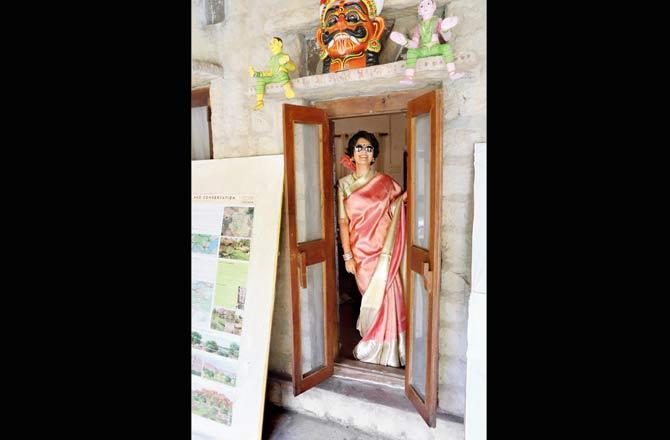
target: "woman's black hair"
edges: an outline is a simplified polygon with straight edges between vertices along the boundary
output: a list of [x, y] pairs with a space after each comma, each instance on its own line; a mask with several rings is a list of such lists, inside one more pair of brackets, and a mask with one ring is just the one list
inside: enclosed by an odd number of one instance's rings
[[[356, 145], [358, 140], [361, 138], [368, 140], [373, 147], [373, 159], [377, 158], [379, 154], [379, 143], [376, 137], [372, 133], [362, 130], [361, 130], [350, 137], [345, 153], [348, 156], [353, 159], [354, 149]], [[370, 163], [374, 163], [374, 160]]]

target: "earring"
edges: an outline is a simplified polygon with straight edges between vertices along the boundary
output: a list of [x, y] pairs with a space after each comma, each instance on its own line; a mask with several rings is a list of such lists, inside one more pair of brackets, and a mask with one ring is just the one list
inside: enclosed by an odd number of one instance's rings
[[381, 48], [381, 45], [379, 40], [377, 39], [373, 39], [369, 41], [368, 50], [375, 53], [376, 53], [380, 52]]

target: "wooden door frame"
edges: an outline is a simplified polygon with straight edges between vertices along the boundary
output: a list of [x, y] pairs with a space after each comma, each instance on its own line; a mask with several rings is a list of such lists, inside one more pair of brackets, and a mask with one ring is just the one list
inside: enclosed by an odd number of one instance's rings
[[[325, 111], [330, 122], [332, 123], [334, 119], [338, 119], [356, 117], [373, 116], [387, 114], [406, 113], [408, 102], [436, 88], [422, 88], [424, 89], [401, 92], [396, 92], [383, 95], [360, 97], [352, 97], [326, 101], [314, 101], [309, 104]], [[339, 322], [339, 316], [328, 317], [336, 323], [336, 335], [338, 336], [333, 343], [333, 359], [337, 358], [339, 354], [339, 337], [340, 333]], [[339, 261], [339, 256], [336, 256], [336, 280]], [[404, 295], [406, 300], [407, 285], [404, 285]], [[334, 125], [331, 129], [331, 137], [334, 137]], [[333, 157], [333, 164], [337, 164], [337, 158]], [[347, 368], [345, 364], [337, 364]], [[337, 221], [335, 217], [334, 222], [334, 226]], [[336, 151], [333, 147], [333, 155]], [[338, 209], [335, 205], [333, 209]], [[336, 313], [339, 313], [339, 307]]]
[[312, 106], [325, 110], [329, 119], [336, 119], [377, 115], [406, 112], [409, 101], [436, 89], [436, 87], [430, 87], [417, 90], [390, 93], [383, 95], [345, 98], [327, 101], [313, 101]]
[[[329, 120], [347, 118], [399, 113], [407, 113], [409, 102], [432, 91], [437, 91], [441, 98], [441, 90], [437, 87], [428, 87], [417, 90], [391, 93], [383, 95], [360, 97], [345, 98], [327, 101], [315, 101], [310, 104], [315, 107], [325, 110]], [[434, 259], [437, 263], [433, 271], [433, 284], [439, 290], [435, 293], [439, 296], [440, 263], [440, 254], [441, 250], [439, 221], [435, 221], [430, 224], [431, 235], [437, 242], [434, 251]], [[442, 178], [441, 169], [442, 159], [441, 153], [431, 168], [431, 172], [436, 172], [437, 178], [436, 190], [431, 196], [431, 206], [441, 207], [441, 198]], [[409, 357], [411, 348], [410, 331], [409, 325], [411, 321], [409, 317], [412, 313], [412, 302], [410, 299], [407, 303], [408, 328], [406, 330], [406, 356]], [[431, 125], [431, 136], [437, 136], [441, 143], [442, 135], [442, 124]], [[420, 413], [431, 427], [435, 427], [435, 414], [428, 414]], [[405, 297], [407, 298], [410, 280], [411, 270], [406, 270], [407, 279], [403, 280]], [[438, 356], [431, 356], [431, 367], [437, 376], [438, 370]], [[438, 315], [439, 307], [429, 311], [433, 317], [433, 325], [439, 325]], [[410, 253], [410, 225], [406, 227], [407, 252]], [[405, 386], [411, 386], [407, 374], [412, 372], [405, 366]], [[405, 163], [405, 170], [408, 180], [405, 190], [409, 189], [410, 183], [410, 176], [407, 169], [408, 163]], [[334, 357], [338, 357], [339, 345], [335, 342]], [[437, 395], [431, 395], [431, 400], [437, 401]], [[438, 102], [439, 112], [442, 108], [442, 103]], [[336, 317], [327, 317], [336, 320], [339, 328], [339, 322]], [[437, 378], [426, 379], [432, 381], [437, 381]], [[408, 131], [407, 136], [408, 144], [410, 135]], [[418, 402], [412, 402], [416, 408]], [[436, 218], [440, 218], [439, 210]], [[409, 265], [409, 257], [405, 263]], [[337, 334], [339, 342], [339, 330]], [[441, 146], [437, 149], [441, 151]], [[408, 200], [408, 210], [410, 204]], [[431, 333], [431, 329], [427, 330]]]

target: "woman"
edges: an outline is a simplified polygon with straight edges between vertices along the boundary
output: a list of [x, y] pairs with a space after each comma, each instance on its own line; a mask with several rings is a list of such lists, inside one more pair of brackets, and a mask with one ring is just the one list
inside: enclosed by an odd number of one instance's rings
[[354, 349], [353, 356], [361, 361], [396, 367], [405, 366], [405, 339], [406, 317], [399, 268], [403, 255], [405, 224], [404, 203], [406, 196], [398, 183], [389, 176], [375, 171], [371, 166], [379, 153], [379, 143], [373, 134], [365, 131], [359, 131], [350, 138], [346, 152], [340, 162], [354, 172], [340, 179], [338, 185], [339, 227], [346, 270], [355, 276], [358, 287], [363, 296], [357, 328], [363, 338]]

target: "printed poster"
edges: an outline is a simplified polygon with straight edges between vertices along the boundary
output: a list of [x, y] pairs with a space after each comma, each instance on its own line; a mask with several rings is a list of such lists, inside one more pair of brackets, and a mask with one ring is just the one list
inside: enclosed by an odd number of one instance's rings
[[283, 155], [192, 162], [191, 291], [191, 365], [192, 387], [191, 394], [192, 438], [201, 440], [229, 438], [260, 439], [262, 424], [277, 259], [283, 183]]

